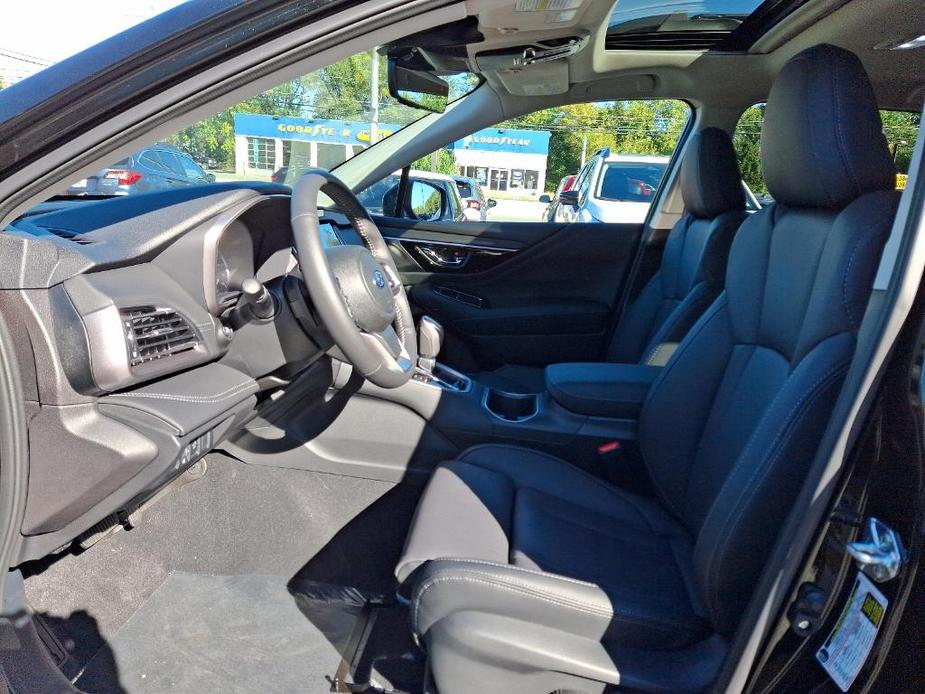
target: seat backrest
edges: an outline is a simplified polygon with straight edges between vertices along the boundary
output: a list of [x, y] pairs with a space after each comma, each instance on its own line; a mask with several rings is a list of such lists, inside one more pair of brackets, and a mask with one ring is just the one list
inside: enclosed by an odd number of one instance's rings
[[734, 235], [745, 216], [745, 198], [736, 156], [731, 140], [725, 131], [710, 126], [693, 135], [687, 147], [680, 171], [681, 190], [686, 212], [669, 233], [659, 269], [625, 311], [616, 329], [608, 351], [608, 360], [614, 362], [663, 364], [672, 350], [721, 291], [729, 249]]
[[895, 173], [871, 86], [856, 55], [824, 44], [798, 54], [781, 70], [768, 98], [762, 136], [762, 160], [767, 186], [777, 203], [752, 215], [741, 227], [731, 249], [724, 291], [693, 328], [655, 383], [641, 415], [640, 442], [646, 464], [663, 500], [695, 537], [695, 577], [704, 605], [720, 633], [731, 633], [749, 598], [781, 525], [806, 476], [855, 349], [857, 331], [868, 300], [873, 277], [896, 210]]

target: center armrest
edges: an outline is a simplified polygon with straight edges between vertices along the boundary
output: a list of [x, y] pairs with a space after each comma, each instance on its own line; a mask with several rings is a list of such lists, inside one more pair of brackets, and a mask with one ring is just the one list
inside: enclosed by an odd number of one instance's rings
[[601, 363], [563, 363], [548, 366], [545, 371], [545, 383], [550, 396], [561, 406], [573, 412], [593, 416], [623, 419], [637, 419], [652, 383], [663, 367], [635, 364]]

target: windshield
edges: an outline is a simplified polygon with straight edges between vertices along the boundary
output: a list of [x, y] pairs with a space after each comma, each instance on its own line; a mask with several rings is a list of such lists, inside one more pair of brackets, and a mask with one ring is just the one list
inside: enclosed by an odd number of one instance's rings
[[[183, 186], [232, 181], [257, 181], [290, 184], [308, 167], [332, 169], [426, 115], [427, 111], [397, 102], [388, 91], [387, 60], [375, 49], [358, 53], [241, 102], [109, 166], [71, 184], [56, 197], [88, 197], [132, 195]], [[460, 73], [441, 77], [448, 82], [450, 101], [465, 96], [481, 83], [476, 74]]]
[[637, 202], [650, 203], [657, 189], [666, 167], [666, 163], [654, 163], [622, 162], [606, 164], [602, 177], [598, 195], [599, 199], [627, 202]]

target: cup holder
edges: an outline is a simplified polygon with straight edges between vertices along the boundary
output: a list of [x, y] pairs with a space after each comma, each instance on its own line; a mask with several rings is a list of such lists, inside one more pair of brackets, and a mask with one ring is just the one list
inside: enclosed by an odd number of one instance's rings
[[482, 404], [489, 413], [501, 420], [514, 423], [526, 421], [537, 414], [539, 405], [538, 394], [523, 394], [507, 392], [488, 388], [485, 393]]

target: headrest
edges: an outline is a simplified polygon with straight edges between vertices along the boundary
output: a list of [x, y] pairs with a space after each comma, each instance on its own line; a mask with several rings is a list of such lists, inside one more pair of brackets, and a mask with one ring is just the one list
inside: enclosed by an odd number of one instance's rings
[[887, 145], [872, 86], [860, 61], [852, 52], [830, 45], [822, 44], [799, 53], [785, 65], [773, 84], [767, 103], [761, 137], [761, 157], [766, 185], [774, 199], [788, 205], [803, 207], [841, 208], [862, 195], [875, 190], [889, 190], [895, 188], [895, 169]]
[[728, 134], [720, 128], [708, 127], [693, 135], [686, 149], [680, 173], [681, 191], [686, 210], [698, 218], [714, 218], [727, 211], [745, 209], [745, 198], [735, 150]]

